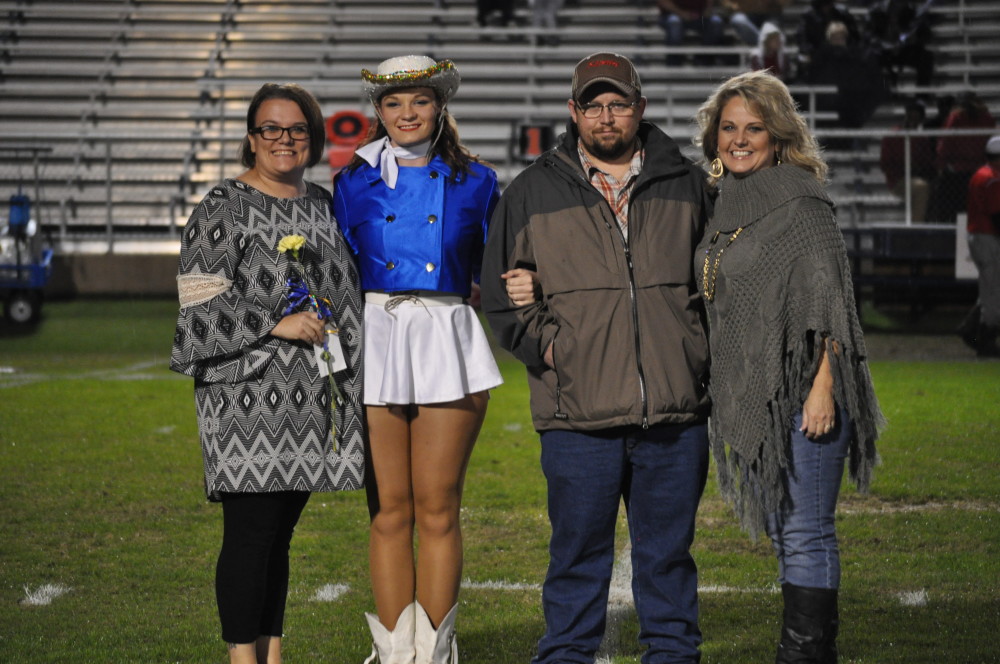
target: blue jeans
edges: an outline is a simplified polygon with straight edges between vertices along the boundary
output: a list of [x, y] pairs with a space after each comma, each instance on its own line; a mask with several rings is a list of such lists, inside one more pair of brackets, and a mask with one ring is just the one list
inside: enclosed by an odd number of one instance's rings
[[549, 567], [542, 591], [546, 628], [533, 663], [592, 663], [605, 631], [606, 611], [615, 551], [614, 535], [620, 501], [625, 500], [632, 548], [632, 590], [640, 625], [639, 641], [648, 647], [642, 658], [643, 664], [698, 663], [701, 634], [698, 626], [697, 569], [689, 550], [693, 540], [696, 510], [705, 485], [708, 463], [708, 444], [705, 424], [693, 425], [662, 425], [643, 430], [637, 427], [594, 432], [548, 431], [541, 433], [541, 464], [548, 483], [548, 512], [552, 529]]
[[756, 46], [760, 45], [760, 31], [765, 22], [770, 22], [776, 25], [781, 25], [781, 18], [780, 14], [736, 12], [730, 16], [729, 21], [730, 25], [743, 42], [751, 46]]
[[665, 43], [669, 46], [677, 46], [682, 45], [685, 30], [695, 30], [701, 35], [701, 44], [707, 46], [715, 46], [721, 44], [724, 28], [722, 17], [713, 14], [709, 14], [694, 20], [688, 21], [672, 13], [663, 13], [660, 18], [660, 24], [665, 33]]
[[843, 409], [838, 407], [836, 425], [831, 432], [814, 440], [809, 439], [798, 429], [801, 425], [801, 413], [794, 418], [792, 435], [790, 468], [786, 475], [786, 494], [780, 510], [768, 517], [766, 526], [779, 562], [779, 582], [810, 588], [838, 589], [840, 581], [839, 551], [835, 527], [835, 511], [852, 429], [851, 423]]

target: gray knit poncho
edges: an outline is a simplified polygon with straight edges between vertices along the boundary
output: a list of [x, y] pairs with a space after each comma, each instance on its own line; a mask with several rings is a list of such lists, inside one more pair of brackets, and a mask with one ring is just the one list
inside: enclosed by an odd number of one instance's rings
[[[777, 510], [784, 495], [782, 478], [788, 459], [793, 417], [801, 410], [815, 375], [824, 338], [835, 342], [836, 352], [829, 353], [836, 403], [847, 411], [853, 425], [849, 463], [849, 474], [860, 490], [867, 490], [877, 457], [874, 443], [884, 422], [868, 370], [864, 340], [856, 311], [851, 277], [843, 237], [835, 219], [832, 202], [813, 176], [800, 168], [786, 164], [764, 169], [740, 179], [728, 177], [722, 182], [714, 216], [695, 255], [695, 270], [702, 293], [715, 287], [715, 298], [706, 304], [709, 320], [711, 357], [710, 390], [713, 404], [709, 433], [723, 495], [734, 506], [743, 526], [755, 537], [763, 527], [767, 513]], [[730, 244], [730, 238], [741, 226], [743, 230]], [[705, 258], [710, 259], [706, 279]]]

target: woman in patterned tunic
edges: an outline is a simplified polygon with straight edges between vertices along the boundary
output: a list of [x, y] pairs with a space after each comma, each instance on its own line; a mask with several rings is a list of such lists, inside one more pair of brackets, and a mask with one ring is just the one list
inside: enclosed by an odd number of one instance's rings
[[708, 431], [718, 470], [720, 488], [752, 535], [764, 529], [771, 538], [778, 560], [784, 607], [783, 627], [776, 662], [834, 664], [837, 660], [839, 554], [834, 519], [845, 459], [849, 457], [850, 475], [862, 490], [868, 486], [876, 460], [875, 441], [883, 421], [870, 376], [843, 239], [823, 184], [827, 168], [786, 86], [770, 73], [759, 71], [739, 75], [722, 84], [698, 112], [700, 146], [711, 166], [709, 183], [720, 190], [713, 217], [695, 256], [696, 273], [708, 313], [711, 352], [710, 391], [713, 405]]
[[[370, 569], [377, 615], [367, 614], [374, 641], [371, 661], [425, 664], [456, 661], [454, 624], [462, 564], [460, 505], [466, 468], [487, 407], [488, 390], [503, 382], [474, 309], [464, 302], [478, 276], [488, 222], [499, 195], [495, 172], [474, 160], [459, 142], [456, 127], [444, 108], [460, 81], [451, 61], [436, 62], [426, 56], [401, 56], [383, 61], [375, 74], [363, 71], [364, 87], [379, 120], [353, 162], [335, 178], [334, 211], [357, 258], [366, 302], [365, 400], [371, 444], [371, 468], [367, 483], [370, 513]], [[415, 563], [414, 525], [419, 532], [420, 552]]]
[[[245, 173], [216, 185], [192, 213], [182, 237], [178, 282], [181, 305], [171, 359], [171, 369], [195, 377], [195, 396], [208, 498], [223, 503], [223, 541], [216, 572], [216, 591], [223, 636], [228, 645], [231, 662], [260, 664], [281, 662], [280, 646], [288, 578], [289, 542], [310, 492], [358, 489], [363, 483], [365, 445], [361, 404], [362, 376], [362, 310], [354, 260], [331, 213], [331, 193], [303, 179], [304, 171], [322, 158], [325, 139], [323, 118], [315, 98], [299, 86], [266, 84], [253, 97], [247, 113], [247, 133], [240, 150]], [[289, 279], [308, 286], [327, 318], [323, 320], [313, 307], [290, 306]], [[304, 237], [304, 245], [296, 251], [279, 251], [279, 242], [290, 235]], [[332, 368], [337, 390], [320, 372]], [[342, 354], [344, 361], [334, 366], [327, 360]], [[321, 356], [324, 340], [329, 354]]]

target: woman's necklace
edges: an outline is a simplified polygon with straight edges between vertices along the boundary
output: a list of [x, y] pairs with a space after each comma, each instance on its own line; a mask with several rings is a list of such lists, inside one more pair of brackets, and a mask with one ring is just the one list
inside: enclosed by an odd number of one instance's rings
[[[714, 300], [719, 266], [721, 258], [724, 252], [740, 234], [745, 227], [739, 227], [736, 231], [732, 233], [724, 246], [720, 248], [713, 261], [711, 261], [711, 252], [713, 247], [722, 232], [717, 230], [708, 247], [705, 251], [706, 254], [703, 267], [703, 278], [704, 296], [707, 301], [711, 302]], [[710, 262], [712, 266], [710, 274]]]

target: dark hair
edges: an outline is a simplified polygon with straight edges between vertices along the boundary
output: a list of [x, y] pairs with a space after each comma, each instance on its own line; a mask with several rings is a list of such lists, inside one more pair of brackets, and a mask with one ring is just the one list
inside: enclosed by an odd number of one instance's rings
[[254, 168], [256, 164], [256, 156], [250, 148], [249, 131], [256, 127], [256, 115], [261, 105], [266, 101], [274, 99], [284, 99], [296, 103], [306, 118], [310, 136], [309, 168], [316, 165], [323, 157], [326, 140], [324, 119], [318, 102], [312, 94], [300, 86], [293, 83], [284, 84], [266, 83], [256, 92], [248, 107], [246, 121], [248, 134], [243, 138], [239, 150], [240, 161], [245, 168]]
[[989, 111], [986, 105], [976, 93], [971, 91], [967, 91], [959, 95], [956, 104], [967, 116], [973, 119], [985, 118], [989, 115]]
[[919, 114], [921, 121], [926, 120], [926, 105], [920, 99], [912, 99], [905, 104], [904, 111], [904, 115]]
[[955, 104], [955, 99], [954, 95], [946, 94], [936, 98], [936, 108], [938, 115], [946, 117], [951, 111]]
[[[458, 181], [460, 176], [467, 176], [471, 171], [470, 166], [471, 162], [480, 162], [477, 156], [473, 155], [462, 144], [460, 140], [456, 122], [447, 109], [443, 109], [437, 116], [437, 123], [444, 123], [440, 130], [440, 134], [427, 157], [439, 156], [451, 169], [450, 181]], [[384, 138], [388, 133], [377, 114], [370, 126], [368, 134], [362, 142], [362, 146]], [[356, 154], [347, 168], [353, 170], [359, 167], [365, 161]], [[439, 108], [442, 106], [440, 99], [435, 91], [435, 98]], [[436, 125], [434, 133], [439, 129]]]

